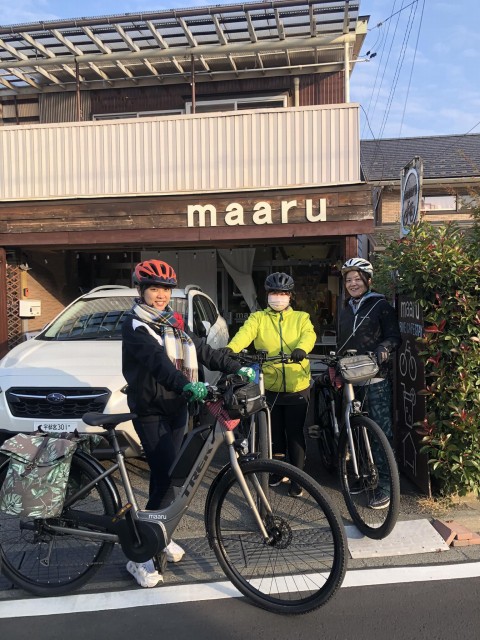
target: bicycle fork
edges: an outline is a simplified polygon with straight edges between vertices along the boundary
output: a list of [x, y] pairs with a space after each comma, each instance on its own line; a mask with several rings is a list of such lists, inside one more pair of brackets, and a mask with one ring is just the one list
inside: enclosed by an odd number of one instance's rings
[[[345, 385], [344, 394], [345, 401], [344, 414], [344, 422], [347, 434], [350, 452], [350, 461], [351, 461], [355, 477], [359, 480], [360, 476], [356, 451], [354, 444], [352, 431], [350, 423], [350, 417], [353, 412], [353, 405], [355, 397], [353, 387], [350, 383], [349, 385]], [[361, 432], [363, 444], [369, 463], [369, 468], [371, 468], [374, 464], [373, 456], [367, 431], [363, 426]]]
[[[225, 439], [229, 449], [229, 455], [232, 468], [247, 502], [253, 513], [256, 521], [264, 538], [268, 544], [272, 539], [267, 532], [257, 507], [248, 487], [241, 469], [234, 447], [235, 438], [232, 431], [228, 431], [225, 435]], [[272, 513], [271, 508], [258, 480], [255, 476], [253, 482], [262, 503], [262, 507], [269, 513]]]

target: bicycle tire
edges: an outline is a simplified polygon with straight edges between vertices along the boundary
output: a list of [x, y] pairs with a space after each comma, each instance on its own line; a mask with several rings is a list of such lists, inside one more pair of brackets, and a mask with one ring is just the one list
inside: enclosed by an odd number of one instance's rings
[[315, 438], [317, 445], [321, 463], [325, 470], [330, 473], [335, 473], [338, 468], [338, 458], [337, 449], [333, 432], [332, 419], [322, 389], [318, 389], [315, 393], [314, 398], [314, 414], [315, 422], [319, 427], [318, 437]]
[[273, 613], [302, 614], [313, 610], [327, 603], [341, 585], [345, 574], [347, 558], [347, 542], [340, 516], [318, 484], [304, 472], [282, 461], [259, 459], [242, 463], [241, 468], [255, 503], [257, 491], [252, 483], [261, 475], [279, 475], [287, 478], [301, 488], [303, 496], [291, 498], [287, 484], [267, 488], [267, 496], [272, 512], [261, 518], [272, 537], [271, 542], [266, 543], [232, 469], [224, 477], [213, 494], [207, 519], [207, 530], [211, 546], [225, 574], [239, 591], [256, 605]]
[[[342, 429], [339, 440], [339, 460], [342, 491], [348, 511], [357, 528], [365, 535], [373, 539], [383, 539], [392, 531], [397, 521], [400, 503], [400, 485], [398, 469], [392, 449], [387, 438], [377, 423], [365, 416], [351, 416], [350, 420], [351, 430], [359, 469], [360, 479], [354, 476], [353, 469], [350, 458], [350, 449], [346, 429]], [[382, 493], [389, 500], [388, 504], [381, 508], [373, 508], [371, 503], [374, 499], [378, 500]], [[368, 437], [374, 460], [373, 466], [369, 463], [365, 447], [365, 433]]]
[[[76, 537], [72, 534], [61, 534], [48, 529], [48, 523], [69, 525], [68, 521], [62, 517], [45, 520], [12, 515], [0, 511], [0, 564], [2, 572], [15, 586], [35, 595], [42, 596], [51, 596], [64, 595], [85, 584], [106, 561], [111, 553], [114, 543], [106, 541], [94, 541]], [[101, 515], [115, 513], [113, 501], [105, 483], [101, 481], [72, 506], [77, 509]], [[67, 496], [97, 477], [96, 472], [80, 457], [74, 454], [67, 489]], [[0, 488], [4, 482], [8, 466], [8, 462], [0, 466]]]

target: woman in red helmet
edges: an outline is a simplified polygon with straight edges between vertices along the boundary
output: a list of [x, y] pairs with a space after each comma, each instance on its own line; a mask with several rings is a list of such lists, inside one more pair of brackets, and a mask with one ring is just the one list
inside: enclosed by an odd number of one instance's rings
[[[149, 498], [145, 509], [156, 510], [169, 504], [174, 498], [168, 472], [181, 446], [188, 414], [186, 396], [192, 401], [201, 401], [208, 395], [205, 385], [197, 379], [199, 362], [211, 370], [242, 374], [249, 379], [253, 379], [255, 375], [252, 369], [240, 367], [239, 363], [219, 350], [215, 350], [185, 328], [181, 316], [173, 311], [169, 304], [172, 290], [177, 284], [176, 274], [170, 265], [160, 260], [148, 260], [137, 264], [132, 278], [140, 294], [122, 326], [122, 371], [128, 384], [127, 397], [130, 411], [139, 416], [132, 422], [142, 444], [150, 469]], [[127, 569], [142, 587], [153, 587], [163, 580], [150, 559], [147, 563], [128, 562]], [[172, 540], [165, 550], [168, 561], [177, 562], [184, 556], [184, 550]]]

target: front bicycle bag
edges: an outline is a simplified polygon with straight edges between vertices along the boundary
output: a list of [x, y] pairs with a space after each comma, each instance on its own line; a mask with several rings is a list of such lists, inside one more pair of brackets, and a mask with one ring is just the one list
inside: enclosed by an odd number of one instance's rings
[[360, 384], [366, 382], [372, 378], [378, 373], [379, 369], [378, 363], [374, 357], [369, 355], [355, 355], [342, 357], [338, 362], [338, 370], [344, 381], [353, 384]]
[[9, 465], [0, 493], [0, 511], [12, 515], [37, 518], [50, 518], [57, 517], [61, 514], [66, 493], [72, 457], [77, 447], [77, 442], [65, 438], [53, 437], [48, 434], [40, 433], [32, 435], [19, 434], [5, 441], [0, 448], [1, 452], [10, 458]]
[[261, 394], [259, 385], [254, 382], [236, 382], [231, 384], [224, 394], [224, 406], [231, 418], [245, 418], [250, 416], [265, 408], [266, 404], [265, 396]]

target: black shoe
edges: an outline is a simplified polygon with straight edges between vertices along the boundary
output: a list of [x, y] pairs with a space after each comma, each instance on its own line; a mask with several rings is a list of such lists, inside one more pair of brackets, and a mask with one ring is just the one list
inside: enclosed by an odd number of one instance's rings
[[270, 487], [274, 487], [278, 486], [284, 482], [288, 482], [288, 478], [285, 477], [281, 475], [274, 474], [270, 474], [269, 479], [269, 485]]
[[301, 497], [303, 494], [303, 490], [301, 486], [294, 482], [292, 482], [289, 489], [289, 496], [297, 498]]
[[390, 499], [388, 495], [384, 493], [381, 489], [377, 489], [369, 500], [368, 506], [372, 509], [379, 510], [384, 509], [388, 507], [390, 503]]

